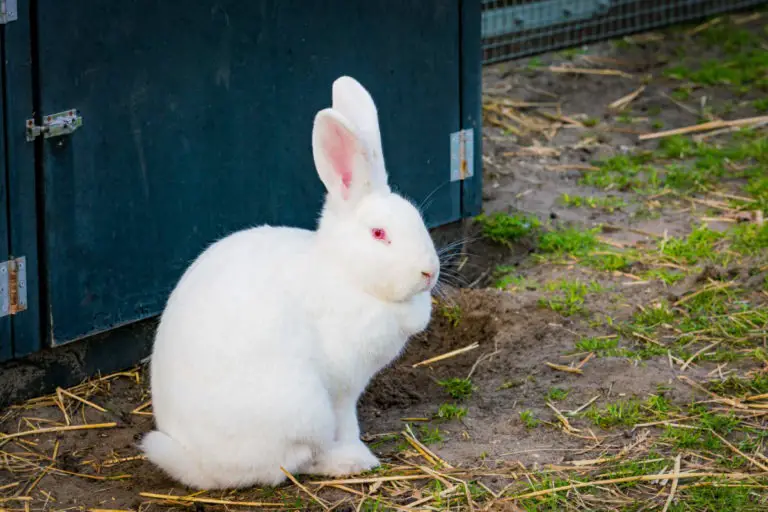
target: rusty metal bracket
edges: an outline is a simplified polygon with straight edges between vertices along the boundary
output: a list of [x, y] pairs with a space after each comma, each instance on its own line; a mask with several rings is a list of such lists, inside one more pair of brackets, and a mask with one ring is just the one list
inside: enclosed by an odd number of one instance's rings
[[452, 133], [450, 137], [450, 151], [451, 181], [461, 181], [474, 176], [474, 132], [471, 128]]
[[25, 257], [21, 257], [0, 263], [0, 317], [8, 316], [17, 314], [27, 309], [27, 284], [26, 261]]

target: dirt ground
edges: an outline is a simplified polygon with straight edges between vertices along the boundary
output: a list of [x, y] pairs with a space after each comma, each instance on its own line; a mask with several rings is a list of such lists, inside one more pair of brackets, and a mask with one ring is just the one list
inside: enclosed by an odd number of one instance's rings
[[[472, 226], [473, 237], [449, 256], [444, 289], [428, 331], [412, 340], [403, 357], [374, 379], [359, 405], [363, 436], [386, 463], [384, 468], [357, 480], [317, 484], [318, 478], [299, 477], [304, 486], [191, 495], [141, 458], [134, 442], [152, 426], [145, 368], [132, 369], [8, 409], [0, 418], [0, 506], [12, 510], [152, 510], [174, 508], [255, 508], [363, 510], [768, 510], [765, 446], [768, 381], [759, 380], [765, 373], [768, 232], [762, 229], [760, 175], [768, 176], [764, 120], [751, 122], [754, 142], [764, 152], [726, 161], [724, 174], [707, 174], [687, 188], [667, 179], [650, 192], [632, 181], [635, 171], [604, 169], [642, 151], [666, 151], [662, 138], [640, 142], [639, 135], [714, 121], [754, 117], [766, 110], [767, 75], [711, 78], [690, 73], [717, 58], [733, 71], [726, 58], [754, 43], [768, 53], [766, 15], [725, 17], [706, 25], [683, 27], [487, 67], [484, 72], [484, 219]], [[741, 334], [692, 330], [676, 322], [695, 319], [691, 303], [726, 288], [740, 291], [706, 313], [718, 318], [757, 312]], [[747, 250], [716, 242], [708, 259], [705, 244], [689, 243], [673, 257], [667, 248], [688, 237], [700, 222], [717, 234], [746, 225], [758, 226]], [[542, 232], [565, 238], [570, 226], [598, 243], [586, 251], [547, 250]], [[519, 236], [493, 240], [494, 213], [541, 224]], [[701, 147], [728, 145], [738, 134], [718, 127], [685, 135], [686, 140], [702, 135]], [[627, 264], [609, 268], [585, 261], [608, 254], [627, 254]], [[712, 431], [725, 439], [683, 438], [687, 429]], [[664, 305], [672, 312], [657, 323], [640, 323]], [[705, 474], [698, 480], [652, 475], [684, 471]], [[449, 379], [471, 388], [451, 397]], [[447, 357], [428, 364], [416, 364], [447, 353]], [[609, 105], [624, 98], [624, 109]], [[725, 417], [731, 427], [718, 430]], [[685, 334], [685, 346], [674, 344]]]

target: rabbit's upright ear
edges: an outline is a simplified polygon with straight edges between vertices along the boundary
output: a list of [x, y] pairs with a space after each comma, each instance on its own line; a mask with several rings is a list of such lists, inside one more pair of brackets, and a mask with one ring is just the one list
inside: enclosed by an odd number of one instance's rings
[[314, 161], [319, 175], [331, 197], [351, 206], [369, 193], [375, 186], [371, 179], [372, 171], [371, 152], [350, 121], [334, 109], [323, 109], [316, 115], [313, 130], [312, 141]]
[[348, 76], [343, 76], [334, 81], [332, 88], [332, 108], [340, 113], [354, 125], [358, 133], [370, 150], [371, 166], [371, 178], [375, 186], [388, 188], [388, 179], [384, 162], [377, 109], [369, 92], [356, 80]]

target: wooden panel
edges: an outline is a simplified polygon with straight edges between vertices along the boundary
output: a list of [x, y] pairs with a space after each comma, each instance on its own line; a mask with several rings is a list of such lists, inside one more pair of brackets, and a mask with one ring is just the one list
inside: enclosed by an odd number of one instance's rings
[[[8, 199], [6, 153], [4, 128], [4, 123], [0, 123], [0, 164], [0, 262], [5, 261], [9, 258], [10, 253], [9, 242], [8, 209]], [[7, 316], [0, 318], [0, 361], [8, 359], [12, 356], [13, 352], [11, 333], [11, 318]], [[6, 48], [5, 37], [5, 27], [0, 26], [0, 55], [5, 55]], [[4, 101], [0, 101], [0, 120], [4, 119], [5, 115], [4, 108]], [[5, 73], [4, 68], [1, 72]]]
[[27, 266], [27, 310], [14, 316], [12, 320], [12, 328], [14, 344], [14, 356], [19, 357], [35, 352], [41, 348], [40, 298], [39, 289], [42, 283], [38, 261], [38, 229], [45, 229], [37, 215], [38, 197], [37, 183], [40, 170], [35, 167], [35, 149], [42, 149], [41, 143], [35, 144], [26, 141], [24, 129], [26, 119], [36, 114], [33, 102], [33, 71], [30, 26], [34, 2], [18, 2], [18, 20], [5, 25], [6, 53], [6, 92], [5, 96], [8, 131], [7, 135], [10, 202], [10, 250], [16, 256], [25, 256]]
[[426, 216], [432, 226], [460, 217], [460, 185], [449, 183], [449, 136], [460, 124], [459, 2], [446, 0], [293, 0], [166, 2], [140, 0], [68, 2], [60, 0], [39, 0], [38, 22], [41, 111], [46, 114], [77, 107], [84, 115], [84, 126], [70, 137], [44, 142], [44, 251], [47, 274], [46, 315], [51, 344], [62, 343], [156, 314], [184, 268], [207, 244], [235, 229], [265, 222], [313, 227], [323, 192], [312, 165], [310, 139], [313, 114], [330, 103], [330, 84], [341, 74], [353, 75], [370, 89], [380, 107], [384, 149], [394, 186], [419, 202], [438, 187]]

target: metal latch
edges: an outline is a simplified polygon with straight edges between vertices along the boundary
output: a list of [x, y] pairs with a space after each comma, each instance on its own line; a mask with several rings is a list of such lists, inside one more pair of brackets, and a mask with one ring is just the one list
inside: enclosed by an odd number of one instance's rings
[[25, 256], [0, 263], [0, 317], [14, 315], [27, 309], [27, 294], [26, 263]]
[[18, 18], [17, 0], [0, 0], [0, 24], [6, 24], [12, 21], [16, 21]]
[[450, 160], [451, 170], [451, 181], [460, 181], [472, 177], [474, 173], [474, 133], [472, 128], [452, 133], [450, 137], [450, 146], [451, 156]]
[[82, 117], [77, 110], [70, 110], [50, 115], [44, 116], [42, 126], [36, 125], [34, 119], [28, 119], [26, 122], [26, 139], [29, 143], [33, 141], [42, 134], [44, 138], [56, 137], [70, 134], [82, 126], [83, 121]]

